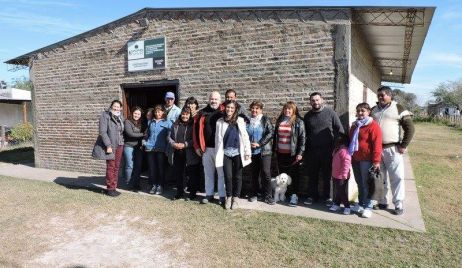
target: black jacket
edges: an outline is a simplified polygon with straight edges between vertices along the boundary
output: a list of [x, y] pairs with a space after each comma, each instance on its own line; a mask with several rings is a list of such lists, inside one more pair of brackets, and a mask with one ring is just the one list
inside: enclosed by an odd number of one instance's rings
[[263, 133], [262, 138], [257, 142], [260, 146], [261, 150], [261, 154], [262, 156], [271, 155], [272, 153], [273, 142], [274, 132], [274, 128], [269, 117], [263, 115], [261, 119], [261, 123], [263, 128]]
[[[302, 155], [302, 157], [305, 150], [305, 140], [306, 138], [304, 122], [298, 117], [297, 117], [295, 122], [291, 129], [291, 156]], [[273, 151], [277, 153], [278, 137], [278, 131], [281, 121], [279, 118], [275, 125], [273, 144]]]

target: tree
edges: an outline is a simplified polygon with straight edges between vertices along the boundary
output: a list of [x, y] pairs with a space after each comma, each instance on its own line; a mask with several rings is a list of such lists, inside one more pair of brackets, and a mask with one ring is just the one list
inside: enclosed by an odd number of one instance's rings
[[462, 79], [461, 79], [457, 81], [450, 81], [444, 82], [439, 84], [435, 90], [431, 93], [437, 102], [442, 102], [449, 105], [460, 106], [462, 103]]
[[18, 89], [29, 90], [27, 91], [32, 91], [34, 87], [32, 81], [26, 78], [27, 77], [24, 77], [20, 78], [16, 78], [13, 83], [13, 87]]
[[403, 106], [408, 110], [412, 112], [416, 112], [420, 109], [419, 105], [416, 102], [417, 97], [416, 95], [412, 93], [408, 93], [399, 89], [392, 89], [393, 99]]

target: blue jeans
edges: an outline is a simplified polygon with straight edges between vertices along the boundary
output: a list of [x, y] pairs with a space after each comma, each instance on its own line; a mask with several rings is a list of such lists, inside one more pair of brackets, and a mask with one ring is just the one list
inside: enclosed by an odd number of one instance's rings
[[125, 169], [125, 173], [126, 185], [130, 185], [138, 187], [139, 185], [139, 179], [141, 171], [141, 167], [143, 158], [143, 151], [137, 147], [133, 147], [125, 146], [124, 149]]
[[368, 175], [369, 177], [368, 171], [372, 165], [372, 161], [354, 161], [353, 159], [352, 163], [353, 171], [358, 188], [359, 195], [358, 197], [359, 201], [359, 205], [365, 208], [372, 208], [373, 206], [372, 200], [367, 198], [368, 194], [369, 185], [368, 184]]

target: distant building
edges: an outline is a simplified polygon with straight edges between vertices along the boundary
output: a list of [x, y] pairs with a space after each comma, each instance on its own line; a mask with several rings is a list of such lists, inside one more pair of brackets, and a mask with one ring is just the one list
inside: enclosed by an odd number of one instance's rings
[[98, 119], [101, 112], [114, 99], [123, 100], [125, 116], [134, 105], [146, 108], [162, 102], [165, 91], [175, 92], [177, 104], [182, 105], [186, 97], [195, 96], [204, 108], [209, 91], [215, 90], [224, 93], [228, 89], [236, 89], [239, 101], [246, 107], [254, 100], [262, 100], [265, 105], [265, 112], [274, 119], [281, 110], [281, 104], [290, 100], [295, 101], [303, 114], [309, 110], [309, 93], [320, 91], [329, 105], [335, 109], [346, 127], [353, 121], [355, 105], [365, 101], [373, 104], [376, 99], [375, 90], [384, 82], [409, 83], [431, 22], [435, 8], [431, 7], [235, 7], [231, 8], [189, 8], [157, 9], [147, 8], [97, 28], [9, 60], [7, 64], [28, 66], [34, 86], [33, 102], [35, 118], [35, 163], [37, 167], [79, 171], [98, 174], [104, 173], [105, 162], [90, 159], [92, 147], [98, 133]]
[[26, 90], [19, 89], [13, 88], [2, 88], [0, 91], [0, 125], [5, 126], [9, 129], [15, 126], [20, 123], [32, 121], [31, 98], [31, 92]]
[[427, 110], [427, 114], [430, 116], [449, 116], [456, 115], [458, 107], [454, 105], [450, 105], [445, 103], [441, 101], [442, 102], [432, 102], [428, 103]]

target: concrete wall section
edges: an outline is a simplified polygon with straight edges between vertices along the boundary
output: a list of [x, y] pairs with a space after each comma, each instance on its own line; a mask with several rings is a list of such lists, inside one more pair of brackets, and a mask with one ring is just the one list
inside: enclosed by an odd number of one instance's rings
[[[349, 107], [350, 111], [355, 111], [356, 105], [365, 101], [374, 106], [376, 99], [375, 92], [381, 83], [381, 77], [379, 69], [374, 64], [374, 59], [366, 40], [367, 40], [358, 26], [352, 25], [351, 32], [351, 71], [349, 83], [350, 87], [349, 95], [350, 102]], [[355, 116], [354, 112], [349, 114], [350, 124], [354, 121]]]
[[[189, 20], [169, 20], [149, 16], [149, 27], [143, 28], [136, 22], [137, 16], [118, 25], [113, 25], [111, 29], [92, 34], [75, 42], [38, 55], [32, 64], [35, 89], [33, 96], [35, 107], [37, 166], [45, 168], [72, 170], [100, 174], [104, 173], [104, 162], [91, 160], [90, 155], [97, 133], [98, 118], [102, 110], [108, 106], [113, 99], [122, 99], [121, 84], [152, 80], [175, 79], [180, 80], [180, 105], [189, 96], [197, 96], [203, 108], [208, 91], [217, 90], [221, 92], [231, 88], [238, 90], [238, 99], [246, 108], [252, 100], [260, 99], [265, 103], [265, 111], [274, 118], [280, 112], [281, 104], [289, 100], [295, 101], [304, 111], [308, 108], [309, 92], [316, 90], [323, 93], [329, 105], [335, 105], [336, 69], [334, 62], [334, 24], [322, 22], [307, 23], [296, 19], [279, 22], [275, 20], [262, 20], [228, 21], [195, 19]], [[149, 39], [165, 35], [167, 41], [168, 65], [166, 70], [131, 73], [127, 71], [127, 41]]]
[[[23, 110], [23, 104], [0, 103], [0, 125], [7, 126], [5, 127], [12, 128], [14, 127], [18, 124], [23, 123], [24, 119]], [[26, 105], [27, 113], [27, 120], [28, 122], [32, 122], [32, 121], [31, 105], [29, 101]]]

